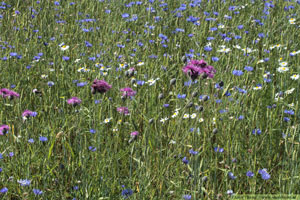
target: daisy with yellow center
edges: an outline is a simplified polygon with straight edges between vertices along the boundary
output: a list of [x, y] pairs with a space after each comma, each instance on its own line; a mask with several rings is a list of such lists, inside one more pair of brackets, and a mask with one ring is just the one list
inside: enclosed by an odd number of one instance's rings
[[288, 63], [286, 62], [281, 62], [279, 65], [282, 67], [286, 67]]
[[183, 118], [186, 119], [190, 117], [189, 114], [184, 114]]
[[289, 18], [289, 23], [291, 24], [295, 24], [296, 19], [295, 18], [291, 18], [290, 20]]
[[112, 118], [108, 118], [104, 120], [105, 125], [106, 124], [110, 122]]
[[171, 117], [174, 118], [177, 116], [178, 116], [178, 112], [176, 110]]
[[196, 113], [194, 113], [190, 116], [192, 120], [193, 119], [196, 118], [197, 114], [196, 116]]
[[277, 70], [280, 74], [281, 73], [288, 71], [290, 69], [287, 67], [281, 67], [277, 68]]
[[66, 45], [62, 43], [62, 44], [59, 45], [61, 50], [64, 51], [69, 49], [69, 46]]
[[299, 78], [299, 74], [293, 74], [290, 78], [293, 80], [298, 80]]

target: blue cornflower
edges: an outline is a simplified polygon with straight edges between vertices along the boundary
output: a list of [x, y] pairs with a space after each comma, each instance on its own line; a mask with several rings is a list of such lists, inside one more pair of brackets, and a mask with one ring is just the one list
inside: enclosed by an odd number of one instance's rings
[[82, 87], [88, 84], [86, 83], [88, 82], [79, 82], [81, 83], [77, 83], [77, 87]]
[[294, 111], [292, 110], [284, 110], [284, 112], [285, 114], [294, 115]]
[[144, 85], [145, 83], [145, 81], [139, 80], [137, 81], [137, 85]]
[[88, 147], [90, 151], [95, 152], [96, 151], [96, 147], [90, 146]]
[[191, 195], [183, 195], [183, 199], [186, 200], [191, 200]]
[[54, 86], [54, 82], [52, 81], [50, 81], [46, 84], [50, 87]]
[[221, 153], [225, 151], [224, 150], [223, 148], [215, 147], [214, 146], [214, 151], [217, 152]]
[[260, 135], [262, 131], [259, 129], [254, 128], [256, 129], [252, 130], [252, 134], [256, 135]]
[[41, 142], [44, 142], [48, 141], [47, 137], [40, 136], [39, 139]]
[[93, 45], [87, 41], [85, 41], [86, 48], [87, 47], [92, 47]]
[[285, 117], [282, 119], [286, 122], [290, 121], [290, 118], [286, 117]]
[[38, 189], [33, 189], [33, 193], [36, 195], [40, 195], [43, 194], [43, 191], [42, 191]]
[[95, 132], [96, 134], [96, 130], [92, 129], [90, 129], [90, 133], [94, 134]]
[[179, 94], [178, 93], [177, 98], [181, 99], [185, 99], [186, 98], [186, 94]]
[[245, 66], [244, 69], [247, 71], [253, 71], [253, 67], [249, 66]]
[[193, 155], [197, 155], [198, 153], [198, 151], [193, 151], [195, 150], [191, 149], [190, 148], [189, 153]]
[[243, 73], [241, 70], [234, 70], [233, 69], [232, 74], [236, 76], [240, 76], [244, 74]]
[[229, 178], [234, 180], [235, 179], [238, 177], [234, 176], [235, 175], [231, 172], [228, 172], [228, 174]]
[[222, 100], [220, 99], [216, 99], [215, 101], [217, 104], [222, 103]]
[[0, 192], [1, 193], [6, 193], [8, 191], [7, 187], [5, 187], [1, 189]]
[[220, 59], [217, 57], [212, 57], [212, 61], [215, 62], [216, 62]]
[[246, 176], [252, 178], [254, 175], [255, 174], [251, 171], [247, 171]]
[[133, 194], [133, 191], [130, 189], [124, 189], [121, 194], [122, 194], [123, 198], [125, 198], [125, 199], [129, 197]]
[[260, 38], [264, 38], [265, 37], [264, 33], [259, 33], [258, 36]]
[[123, 15], [122, 13], [122, 18], [128, 18], [130, 15], [128, 13], [124, 13]]
[[212, 51], [212, 47], [208, 46], [206, 46], [205, 45], [204, 50], [210, 52], [208, 51]]
[[244, 117], [245, 116], [241, 115], [237, 118], [240, 120], [244, 119]]
[[21, 186], [29, 186], [31, 182], [31, 180], [25, 179], [21, 179], [17, 181]]
[[188, 161], [186, 157], [185, 156], [182, 160], [182, 161], [184, 164], [188, 164], [189, 163], [189, 159]]
[[71, 58], [67, 56], [63, 56], [62, 59], [65, 61], [67, 61]]
[[34, 143], [34, 139], [31, 138], [27, 141], [30, 143]]
[[271, 176], [270, 175], [266, 170], [267, 169], [260, 169], [259, 172], [259, 174], [261, 174], [262, 179], [266, 180], [270, 179]]

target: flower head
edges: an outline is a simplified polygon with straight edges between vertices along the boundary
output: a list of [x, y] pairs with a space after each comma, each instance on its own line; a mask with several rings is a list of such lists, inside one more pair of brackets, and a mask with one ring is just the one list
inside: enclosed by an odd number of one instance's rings
[[101, 94], [106, 92], [111, 89], [112, 86], [107, 83], [106, 81], [102, 80], [95, 79], [93, 82], [92, 87], [92, 94], [95, 94], [97, 92], [101, 93]]
[[182, 69], [185, 74], [189, 76], [190, 76], [193, 81], [198, 78], [198, 77], [200, 74], [204, 74], [205, 77], [213, 78], [216, 71], [212, 66], [207, 65], [207, 63], [203, 60], [192, 60]]
[[122, 95], [124, 97], [128, 97], [135, 96], [136, 95], [136, 91], [132, 90], [131, 88], [127, 87], [128, 88], [123, 88], [119, 90], [122, 92], [123, 92]]
[[123, 198], [125, 198], [125, 199], [129, 197], [133, 194], [133, 191], [130, 189], [124, 189], [121, 194], [122, 194]]
[[23, 120], [25, 120], [30, 117], [34, 117], [37, 116], [37, 112], [32, 111], [28, 110], [25, 110], [22, 114]]
[[261, 174], [262, 179], [266, 180], [270, 179], [271, 176], [270, 175], [266, 170], [267, 169], [260, 169], [259, 172], [259, 174]]
[[38, 189], [33, 189], [33, 193], [36, 195], [40, 195], [43, 194], [43, 191], [42, 191]]
[[7, 125], [1, 125], [0, 128], [0, 135], [6, 135], [4, 134], [8, 133], [9, 129], [9, 126]]
[[4, 88], [0, 90], [0, 96], [4, 97], [2, 98], [7, 98], [12, 99], [16, 97], [17, 98], [19, 98], [20, 95], [17, 93], [13, 91], [6, 88]]
[[120, 114], [129, 115], [129, 111], [127, 107], [118, 107], [117, 110]]
[[25, 179], [21, 179], [17, 181], [21, 186], [29, 186], [31, 182], [31, 180]]
[[68, 105], [69, 104], [75, 106], [80, 104], [81, 102], [81, 100], [77, 97], [73, 97], [67, 100]]

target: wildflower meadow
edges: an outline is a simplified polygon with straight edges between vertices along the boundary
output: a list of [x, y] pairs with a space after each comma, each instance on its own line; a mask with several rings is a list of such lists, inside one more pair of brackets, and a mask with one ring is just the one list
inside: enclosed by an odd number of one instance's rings
[[73, 200], [90, 199], [106, 199], [165, 200], [182, 199], [186, 200], [247, 198], [246, 195], [277, 195], [277, 199], [296, 199], [295, 195], [300, 195], [300, 114], [299, 110], [300, 38], [300, 0], [143, 0], [139, 1], [119, 0], [10, 0], [2, 0], [0, 7], [0, 199], [69, 199]]

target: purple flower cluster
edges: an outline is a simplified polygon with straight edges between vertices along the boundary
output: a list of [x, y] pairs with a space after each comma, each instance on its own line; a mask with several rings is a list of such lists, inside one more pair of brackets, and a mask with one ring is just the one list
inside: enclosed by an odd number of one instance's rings
[[117, 110], [120, 114], [129, 115], [129, 113], [130, 113], [128, 108], [126, 107], [118, 107]]
[[207, 65], [207, 63], [203, 60], [192, 60], [182, 69], [184, 73], [190, 77], [193, 81], [198, 78], [199, 75], [202, 74], [205, 79], [206, 77], [213, 78], [216, 71], [213, 66]]
[[75, 106], [80, 104], [81, 103], [81, 99], [80, 99], [77, 97], [73, 97], [67, 100], [68, 105], [69, 104]]
[[106, 81], [102, 80], [95, 79], [92, 84], [92, 94], [96, 94], [96, 92], [98, 92], [102, 94], [110, 90], [112, 86], [107, 83]]
[[1, 125], [0, 128], [0, 135], [6, 135], [4, 134], [8, 133], [9, 129], [9, 126], [7, 125]]
[[1, 97], [11, 99], [15, 98], [19, 98], [20, 96], [19, 94], [13, 91], [6, 88], [4, 88], [0, 90], [0, 96], [3, 96]]
[[121, 92], [123, 92], [122, 95], [122, 97], [131, 97], [136, 95], [136, 91], [135, 91], [128, 87], [120, 89]]

